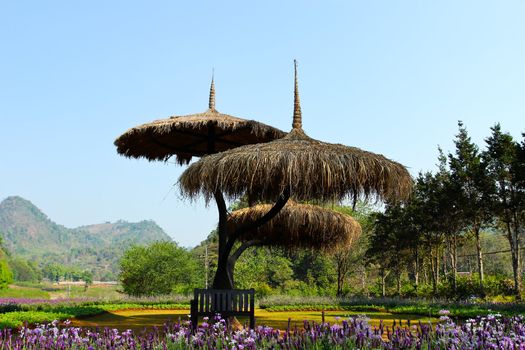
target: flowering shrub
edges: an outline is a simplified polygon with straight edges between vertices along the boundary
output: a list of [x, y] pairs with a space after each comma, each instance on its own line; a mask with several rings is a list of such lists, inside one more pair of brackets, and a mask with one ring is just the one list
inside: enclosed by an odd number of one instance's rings
[[194, 332], [189, 329], [189, 322], [168, 323], [161, 327], [138, 334], [128, 330], [121, 332], [115, 329], [96, 330], [85, 328], [71, 327], [67, 321], [60, 326], [57, 321], [32, 328], [23, 327], [18, 331], [7, 329], [0, 332], [0, 349], [85, 349], [89, 350], [102, 349], [286, 349], [521, 349], [525, 348], [525, 320], [523, 316], [507, 317], [492, 315], [471, 319], [461, 325], [454, 324], [443, 309], [442, 322], [434, 326], [430, 324], [422, 324], [399, 326], [393, 329], [386, 327], [381, 323], [379, 327], [371, 327], [364, 317], [354, 317], [334, 324], [305, 322], [304, 328], [281, 331], [267, 327], [260, 326], [255, 329], [231, 330], [219, 315], [213, 320], [205, 319], [201, 326]]

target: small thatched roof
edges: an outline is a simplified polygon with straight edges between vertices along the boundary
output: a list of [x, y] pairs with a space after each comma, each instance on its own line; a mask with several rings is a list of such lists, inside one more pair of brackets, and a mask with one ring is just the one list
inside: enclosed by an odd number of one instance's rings
[[[361, 227], [359, 223], [348, 215], [314, 205], [296, 203], [289, 201], [279, 213], [271, 220], [265, 224], [251, 231], [246, 232], [238, 238], [245, 242], [255, 240], [261, 245], [283, 247], [288, 249], [303, 248], [321, 250], [328, 252], [333, 252], [341, 248], [347, 248], [358, 239], [361, 233]], [[259, 219], [270, 210], [271, 205], [263, 204], [234, 211], [228, 218], [227, 224], [231, 230]]]
[[336, 200], [361, 196], [375, 196], [393, 200], [407, 198], [411, 192], [412, 178], [404, 166], [381, 155], [365, 151], [358, 148], [318, 141], [307, 136], [302, 129], [302, 119], [299, 98], [296, 68], [293, 128], [285, 137], [266, 143], [243, 146], [224, 152], [204, 157], [199, 161], [191, 165], [182, 175], [179, 180], [182, 192], [192, 198], [202, 192], [207, 199], [211, 197], [215, 191], [219, 190], [231, 198], [236, 198], [246, 193], [253, 198], [272, 201], [286, 189], [290, 190], [292, 198], [299, 200]]
[[205, 155], [224, 151], [236, 147], [249, 144], [267, 142], [284, 136], [286, 134], [280, 130], [256, 121], [243, 119], [220, 113], [215, 108], [215, 86], [212, 78], [209, 101], [209, 109], [202, 113], [183, 116], [173, 116], [166, 119], [157, 120], [130, 129], [116, 139], [114, 143], [117, 147], [117, 152], [127, 157], [145, 158], [151, 161], [156, 160], [165, 161], [175, 155], [179, 164], [188, 164], [193, 156], [201, 157]]

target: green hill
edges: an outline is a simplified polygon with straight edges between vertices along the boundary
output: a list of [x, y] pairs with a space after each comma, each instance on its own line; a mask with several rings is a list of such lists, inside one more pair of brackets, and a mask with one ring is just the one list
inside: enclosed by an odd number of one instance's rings
[[70, 266], [74, 266], [92, 271], [95, 279], [116, 279], [118, 261], [122, 253], [132, 244], [143, 244], [153, 241], [172, 240], [154, 221], [144, 221], [133, 223], [122, 221], [84, 226], [72, 229], [67, 228], [52, 221], [39, 209], [29, 201], [20, 197], [14, 196], [7, 198], [0, 203], [0, 235], [3, 236], [4, 246], [13, 254], [37, 262], [41, 265], [53, 262]]

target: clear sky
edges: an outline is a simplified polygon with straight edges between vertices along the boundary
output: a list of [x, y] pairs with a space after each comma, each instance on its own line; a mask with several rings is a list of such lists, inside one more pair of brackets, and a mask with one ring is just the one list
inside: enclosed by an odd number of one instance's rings
[[409, 167], [412, 173], [434, 169], [438, 145], [451, 152], [458, 120], [463, 120], [474, 141], [481, 145], [496, 121], [518, 139], [525, 130], [525, 1], [208, 1], [21, 1], [0, 2], [0, 200], [16, 194], [32, 201], [54, 221], [69, 227], [122, 219], [132, 221], [152, 218], [183, 246], [197, 245], [216, 225], [217, 215], [213, 203], [206, 209], [202, 201], [190, 202], [182, 199], [175, 184], [184, 166], [127, 159], [118, 155], [112, 141], [130, 127], [164, 117], [200, 112], [206, 110], [211, 71], [215, 67], [218, 111], [257, 120], [289, 131], [293, 106], [293, 58], [298, 60], [304, 130], [312, 137], [329, 142], [355, 146], [384, 155]]

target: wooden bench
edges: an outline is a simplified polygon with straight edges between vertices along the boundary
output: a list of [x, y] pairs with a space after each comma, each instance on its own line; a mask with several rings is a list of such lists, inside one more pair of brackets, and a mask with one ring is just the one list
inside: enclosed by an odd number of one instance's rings
[[255, 325], [254, 308], [254, 289], [244, 290], [196, 289], [194, 291], [194, 299], [190, 301], [192, 330], [197, 329], [198, 318], [206, 316], [212, 319], [216, 314], [220, 314], [223, 319], [228, 320], [229, 317], [240, 316], [249, 316], [250, 320], [250, 328], [254, 329]]

